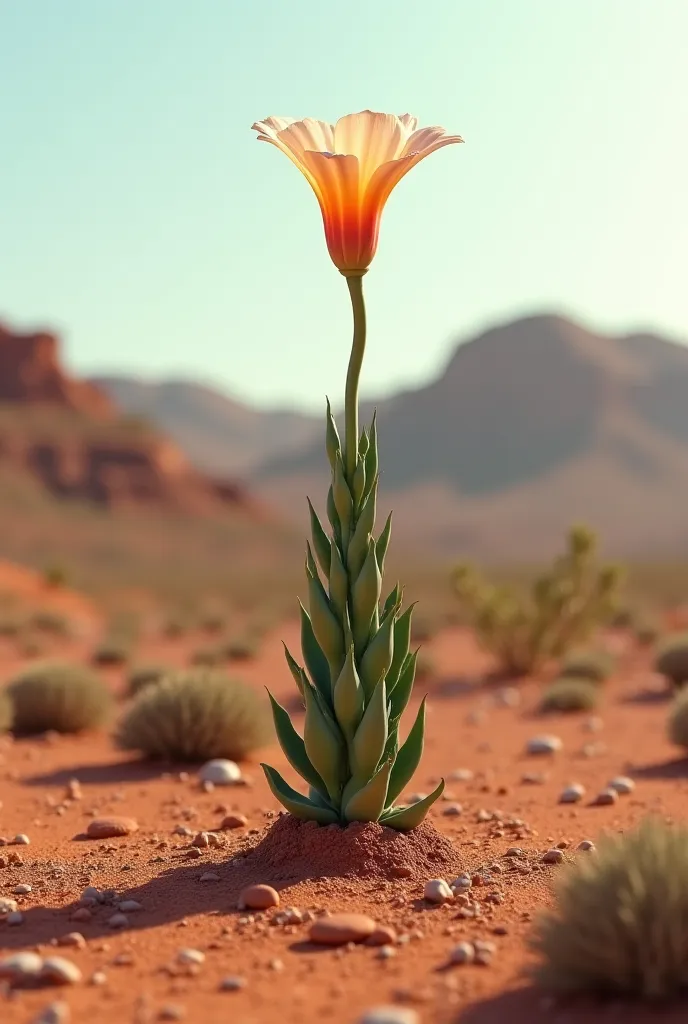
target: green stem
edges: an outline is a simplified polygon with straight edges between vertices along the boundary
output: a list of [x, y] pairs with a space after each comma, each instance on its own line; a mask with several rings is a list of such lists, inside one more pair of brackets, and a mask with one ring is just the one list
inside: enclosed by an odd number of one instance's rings
[[354, 327], [352, 348], [347, 373], [345, 397], [345, 466], [347, 481], [351, 486], [357, 462], [358, 450], [358, 392], [360, 375], [365, 348], [366, 336], [366, 316], [362, 285], [362, 275], [347, 276], [347, 282], [352, 302]]

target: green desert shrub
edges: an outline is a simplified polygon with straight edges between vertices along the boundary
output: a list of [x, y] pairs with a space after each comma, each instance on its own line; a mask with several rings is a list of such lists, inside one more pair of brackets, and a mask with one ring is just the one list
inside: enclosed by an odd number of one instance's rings
[[554, 906], [539, 917], [529, 944], [540, 959], [534, 970], [535, 978], [549, 991], [559, 994], [592, 994], [661, 1000], [688, 992], [688, 829], [648, 818], [632, 832], [602, 837], [596, 853], [579, 855], [575, 862], [558, 870], [554, 884]]
[[614, 659], [608, 652], [599, 650], [581, 650], [572, 652], [565, 657], [560, 669], [560, 677], [574, 677], [580, 679], [585, 679], [595, 683], [602, 683], [610, 677], [615, 667]]
[[542, 712], [572, 712], [592, 710], [598, 704], [599, 694], [596, 684], [586, 677], [561, 677], [552, 683], [543, 694], [540, 706]]
[[654, 666], [657, 672], [667, 678], [675, 688], [681, 688], [688, 680], [688, 632], [665, 639], [660, 645], [656, 655]]
[[168, 665], [152, 664], [142, 664], [134, 666], [129, 672], [127, 680], [127, 695], [131, 697], [135, 696], [144, 688], [159, 682], [173, 670]]
[[12, 728], [14, 715], [13, 704], [11, 699], [5, 688], [0, 688], [0, 735]]
[[675, 745], [688, 749], [688, 689], [679, 692], [675, 698], [668, 717], [667, 730], [669, 738]]
[[230, 661], [247, 661], [252, 660], [257, 656], [259, 649], [259, 643], [257, 637], [251, 633], [246, 635], [234, 638], [225, 644], [223, 650], [224, 656]]
[[60, 563], [48, 563], [43, 570], [43, 578], [46, 585], [52, 588], [57, 588], [65, 586], [68, 581], [69, 574], [66, 566]]
[[256, 691], [216, 670], [198, 668], [173, 673], [154, 686], [143, 689], [123, 717], [117, 730], [116, 741], [122, 749], [138, 751], [149, 758], [191, 762], [219, 758], [242, 759], [253, 750], [270, 742], [273, 737], [272, 724], [266, 703]]
[[613, 614], [620, 577], [619, 567], [598, 563], [596, 535], [584, 527], [575, 527], [570, 531], [566, 550], [543, 575], [536, 579], [528, 591], [505, 585], [490, 585], [471, 566], [463, 565], [453, 570], [453, 584], [469, 623], [473, 626], [482, 645], [495, 656], [501, 669], [508, 675], [517, 676], [535, 673], [551, 659], [558, 659], [588, 639]]
[[226, 630], [227, 626], [227, 616], [219, 609], [214, 609], [210, 608], [202, 611], [199, 617], [199, 628], [205, 632], [215, 634]]
[[44, 663], [31, 666], [23, 671], [11, 681], [7, 689], [14, 708], [13, 730], [18, 734], [29, 735], [52, 731], [63, 733], [75, 733], [100, 726], [107, 720], [111, 709], [111, 695], [99, 677], [85, 666], [56, 663]]

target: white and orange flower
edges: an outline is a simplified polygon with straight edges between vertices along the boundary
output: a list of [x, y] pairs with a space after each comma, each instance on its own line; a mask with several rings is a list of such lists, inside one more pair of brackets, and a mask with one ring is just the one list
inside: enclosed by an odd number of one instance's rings
[[270, 117], [253, 125], [259, 140], [272, 143], [284, 152], [307, 178], [317, 197], [322, 213], [328, 250], [335, 265], [345, 277], [361, 275], [366, 272], [376, 252], [382, 210], [393, 188], [410, 169], [435, 150], [463, 140], [459, 135], [447, 135], [445, 128], [435, 126], [418, 129], [416, 118], [408, 114], [398, 115], [366, 111], [341, 117], [335, 125], [309, 118], [299, 121], [284, 117]]

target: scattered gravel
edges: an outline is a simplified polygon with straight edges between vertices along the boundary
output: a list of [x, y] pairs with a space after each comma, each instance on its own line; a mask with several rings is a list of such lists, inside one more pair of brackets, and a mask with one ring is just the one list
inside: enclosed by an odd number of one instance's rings
[[448, 883], [443, 879], [432, 879], [425, 883], [424, 892], [424, 899], [429, 902], [435, 904], [442, 904], [454, 900], [454, 893]]

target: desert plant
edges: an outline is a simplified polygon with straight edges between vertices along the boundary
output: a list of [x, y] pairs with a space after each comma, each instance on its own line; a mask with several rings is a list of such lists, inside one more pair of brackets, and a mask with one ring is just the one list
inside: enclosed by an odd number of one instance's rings
[[127, 638], [114, 636], [112, 637], [107, 637], [95, 648], [91, 656], [91, 660], [95, 665], [106, 666], [118, 666], [123, 665], [130, 659], [132, 652], [132, 644]]
[[63, 613], [50, 608], [43, 608], [35, 610], [29, 617], [29, 626], [39, 631], [51, 634], [58, 637], [69, 637], [72, 631], [69, 618]]
[[157, 683], [173, 670], [168, 666], [157, 664], [141, 664], [133, 667], [130, 671], [127, 680], [127, 695], [131, 697], [136, 696], [143, 688]]
[[688, 990], [688, 829], [648, 817], [631, 833], [603, 836], [594, 855], [583, 855], [557, 872], [554, 884], [554, 907], [544, 912], [536, 923], [529, 944], [540, 960], [534, 971], [535, 977], [548, 991], [564, 994], [595, 994], [653, 999], [674, 997]]
[[656, 654], [654, 665], [655, 671], [665, 677], [677, 689], [683, 687], [688, 680], [688, 633], [673, 635], [661, 642]]
[[599, 694], [598, 687], [587, 677], [566, 676], [555, 680], [545, 691], [541, 699], [540, 708], [542, 712], [571, 712], [591, 710], [596, 706], [599, 700]]
[[6, 732], [12, 728], [14, 716], [13, 702], [5, 687], [0, 688], [0, 735]]
[[106, 721], [111, 709], [111, 695], [98, 676], [84, 666], [56, 663], [36, 664], [23, 671], [10, 682], [7, 688], [14, 710], [13, 730], [19, 734], [28, 735], [52, 731], [63, 733], [75, 733], [100, 726]]
[[596, 539], [594, 533], [580, 525], [569, 532], [567, 549], [544, 575], [535, 580], [529, 594], [509, 586], [487, 584], [471, 566], [458, 566], [453, 573], [454, 587], [483, 646], [498, 658], [501, 669], [508, 675], [518, 676], [537, 672], [550, 659], [561, 657], [574, 646], [584, 642], [612, 613], [621, 570], [615, 565], [599, 565], [596, 555]]
[[589, 682], [601, 683], [607, 680], [611, 675], [615, 666], [614, 658], [607, 652], [602, 650], [577, 650], [569, 653], [564, 659], [560, 668], [560, 677], [574, 677], [591, 681]]
[[260, 695], [249, 687], [227, 677], [224, 673], [208, 669], [197, 668], [172, 673], [155, 685], [143, 688], [120, 722], [116, 734], [116, 741], [121, 748], [140, 752], [149, 758], [191, 762], [219, 758], [243, 759], [250, 752], [270, 741], [272, 734], [267, 707]]
[[68, 572], [66, 567], [62, 564], [56, 562], [47, 564], [43, 570], [43, 578], [44, 582], [48, 587], [55, 588], [59, 588], [65, 586], [68, 580]]
[[650, 616], [642, 616], [636, 621], [633, 629], [633, 633], [636, 641], [640, 646], [647, 647], [656, 643], [660, 634], [660, 629], [658, 623]]
[[234, 638], [223, 645], [222, 649], [224, 658], [225, 657], [230, 661], [247, 661], [252, 660], [258, 655], [259, 645], [257, 638], [252, 635], [245, 635]]
[[222, 645], [216, 644], [198, 648], [192, 652], [190, 660], [192, 665], [211, 667], [221, 664], [225, 659], [225, 652]]
[[667, 727], [667, 731], [670, 741], [678, 746], [688, 749], [688, 689], [678, 691], [669, 712]]

